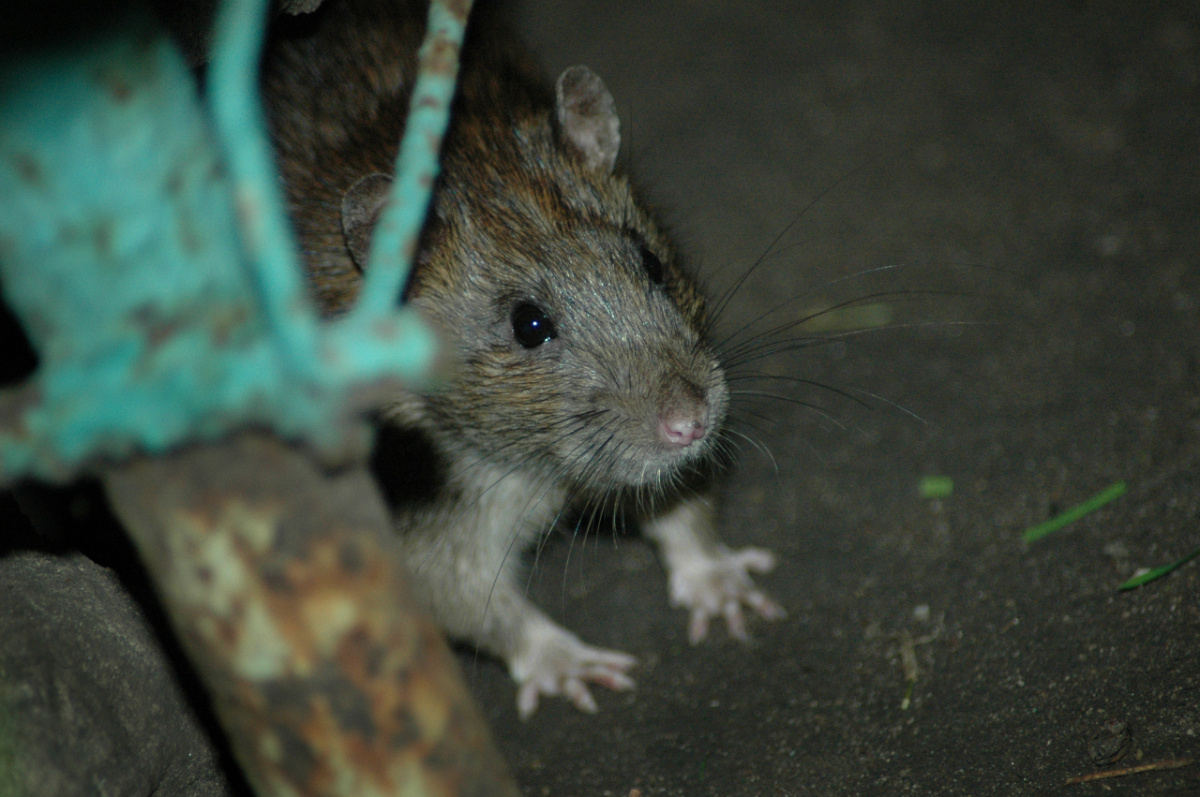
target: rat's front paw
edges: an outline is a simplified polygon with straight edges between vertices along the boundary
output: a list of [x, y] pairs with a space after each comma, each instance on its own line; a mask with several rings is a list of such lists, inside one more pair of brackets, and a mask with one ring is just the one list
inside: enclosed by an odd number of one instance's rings
[[597, 683], [614, 690], [629, 690], [635, 685], [626, 672], [636, 664], [636, 659], [625, 653], [597, 648], [584, 644], [574, 635], [547, 621], [538, 625], [527, 633], [523, 652], [510, 661], [510, 672], [519, 685], [517, 704], [520, 718], [525, 721], [536, 709], [541, 695], [564, 695], [580, 710], [590, 713], [597, 712], [597, 706], [585, 682]]
[[744, 642], [748, 637], [742, 606], [748, 606], [767, 620], [777, 620], [786, 616], [785, 610], [758, 589], [750, 576], [751, 572], [766, 573], [775, 566], [775, 557], [770, 551], [757, 548], [746, 548], [735, 551], [719, 544], [714, 553], [698, 553], [676, 561], [669, 578], [670, 604], [687, 608], [691, 611], [688, 634], [690, 643], [697, 644], [707, 636], [710, 618], [724, 615], [730, 635]]

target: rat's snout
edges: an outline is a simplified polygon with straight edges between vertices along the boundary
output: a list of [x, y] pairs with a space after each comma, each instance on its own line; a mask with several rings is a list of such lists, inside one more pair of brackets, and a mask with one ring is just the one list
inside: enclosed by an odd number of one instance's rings
[[699, 406], [681, 410], [677, 408], [667, 411], [660, 416], [659, 429], [659, 436], [666, 443], [673, 446], [686, 447], [703, 438], [707, 430], [708, 418], [708, 413], [705, 407]]
[[[705, 386], [713, 381], [712, 366], [698, 357], [691, 362], [677, 360], [660, 378], [655, 411], [651, 417], [657, 420], [655, 434], [659, 443], [675, 454], [682, 454], [686, 450], [689, 457], [696, 453], [706, 435], [722, 421], [719, 403], [721, 391], [719, 386]], [[670, 357], [663, 357], [661, 361], [669, 361]]]

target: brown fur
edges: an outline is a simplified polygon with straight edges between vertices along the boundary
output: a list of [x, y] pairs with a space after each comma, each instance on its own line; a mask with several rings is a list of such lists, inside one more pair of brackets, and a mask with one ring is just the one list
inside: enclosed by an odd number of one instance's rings
[[[425, 401], [423, 411], [441, 431], [499, 455], [514, 434], [526, 442], [512, 459], [529, 464], [529, 448], [555, 452], [548, 471], [559, 469], [567, 453], [559, 420], [614, 384], [637, 386], [635, 391], [606, 397], [606, 409], [636, 419], [659, 407], [715, 392], [723, 409], [724, 381], [701, 337], [706, 312], [699, 291], [679, 268], [668, 241], [638, 201], [625, 177], [587, 169], [582, 158], [556, 135], [553, 122], [554, 95], [507, 36], [486, 21], [472, 21], [451, 128], [447, 137], [433, 211], [406, 295], [454, 342], [463, 370], [448, 390]], [[290, 207], [298, 229], [310, 283], [325, 316], [344, 312], [357, 295], [361, 277], [349, 254], [340, 224], [341, 197], [358, 178], [373, 172], [391, 173], [401, 134], [424, 16], [423, 4], [333, 0], [318, 19], [300, 22], [306, 30], [278, 38], [268, 60], [264, 87]], [[508, 324], [512, 304], [527, 298], [547, 308], [561, 333], [555, 356], [514, 346]], [[576, 468], [591, 474], [573, 487], [607, 490], [643, 480], [643, 463], [655, 459], [656, 441], [630, 439], [627, 461]], [[643, 241], [665, 264], [665, 292], [650, 283], [640, 262]], [[480, 447], [481, 438], [503, 431], [504, 440]]]
[[[774, 607], [745, 576], [746, 566], [715, 540], [710, 503], [702, 496], [681, 496], [680, 486], [712, 458], [728, 398], [724, 375], [703, 335], [708, 326], [700, 293], [678, 265], [674, 252], [623, 176], [609, 172], [619, 139], [611, 95], [588, 69], [573, 70], [557, 95], [538, 76], [520, 49], [485, 19], [473, 18], [431, 212], [405, 296], [443, 335], [459, 366], [449, 385], [430, 396], [398, 396], [390, 416], [403, 429], [399, 446], [381, 445], [376, 460], [386, 490], [391, 469], [396, 524], [420, 594], [444, 628], [506, 659], [521, 688], [522, 712], [531, 711], [539, 694], [567, 693], [580, 708], [594, 708], [582, 680], [627, 689], [630, 657], [586, 646], [524, 601], [512, 572], [515, 550], [555, 524], [573, 501], [617, 506], [631, 496], [650, 536], [663, 546], [672, 572], [672, 597], [693, 606], [693, 629], [711, 615], [724, 615], [738, 631], [727, 602], [746, 602], [765, 615]], [[329, 0], [315, 18], [280, 27], [267, 59], [264, 86], [270, 122], [313, 293], [326, 317], [347, 311], [362, 279], [342, 229], [342, 203], [352, 185], [375, 172], [390, 174], [403, 128], [416, 51], [424, 26], [424, 5], [383, 0]], [[515, 338], [513, 312], [522, 303], [534, 303], [551, 317], [558, 337], [527, 349]], [[709, 433], [689, 445], [671, 445], [662, 429], [671, 418], [701, 419]], [[350, 215], [369, 219], [374, 204]], [[655, 256], [664, 266], [658, 283]]]

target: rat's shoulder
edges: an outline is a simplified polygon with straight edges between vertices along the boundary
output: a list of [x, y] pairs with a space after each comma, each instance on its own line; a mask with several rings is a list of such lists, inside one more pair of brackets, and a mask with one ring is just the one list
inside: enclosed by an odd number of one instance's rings
[[[396, 147], [391, 133], [403, 127], [417, 66], [417, 54], [425, 33], [429, 3], [418, 0], [327, 0], [320, 9], [308, 15], [278, 18], [272, 28], [263, 70], [264, 92], [276, 136], [286, 146], [341, 148], [350, 143], [362, 144], [362, 130], [387, 129], [386, 144]], [[457, 116], [494, 117], [542, 113], [553, 105], [553, 95], [530, 56], [500, 13], [486, 2], [473, 10], [464, 44], [455, 104]]]
[[[313, 15], [275, 20], [264, 62], [262, 85], [267, 118], [293, 220], [299, 233], [310, 282], [325, 314], [335, 314], [347, 307], [357, 293], [360, 275], [351, 258], [340, 216], [347, 193], [364, 177], [375, 174], [390, 175], [405, 126], [419, 48], [425, 32], [428, 3], [403, 0], [328, 0]], [[497, 183], [511, 186], [540, 177], [524, 174], [522, 161], [531, 154], [513, 146], [513, 136], [525, 130], [530, 138], [545, 142], [555, 94], [501, 15], [484, 3], [473, 10], [464, 46], [452, 122], [443, 151], [443, 172], [438, 191], [451, 186], [450, 194], [485, 195]], [[533, 160], [546, 160], [544, 151], [534, 155]]]

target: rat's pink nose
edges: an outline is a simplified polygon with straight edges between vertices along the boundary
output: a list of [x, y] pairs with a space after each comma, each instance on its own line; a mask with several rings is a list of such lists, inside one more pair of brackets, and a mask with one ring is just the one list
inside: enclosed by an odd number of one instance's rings
[[700, 439], [705, 435], [706, 429], [703, 419], [688, 415], [673, 415], [661, 419], [659, 429], [660, 435], [667, 444], [685, 447]]

